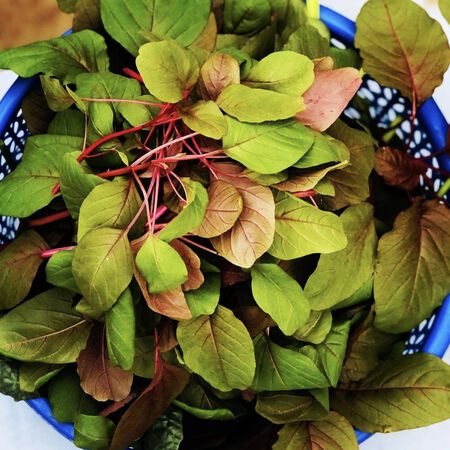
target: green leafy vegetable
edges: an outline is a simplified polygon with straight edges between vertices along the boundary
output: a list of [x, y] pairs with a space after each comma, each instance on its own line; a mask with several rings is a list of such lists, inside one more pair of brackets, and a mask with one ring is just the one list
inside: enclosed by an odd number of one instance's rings
[[62, 289], [56, 288], [43, 293], [20, 305], [0, 318], [0, 354], [22, 361], [29, 361], [59, 364], [74, 362], [86, 343], [91, 325], [88, 321], [75, 312], [72, 306], [72, 296]]
[[285, 335], [292, 335], [305, 324], [309, 317], [310, 311], [309, 303], [303, 292], [299, 284], [275, 264], [256, 264], [252, 269], [252, 291], [256, 302], [262, 310], [269, 314]]
[[255, 359], [250, 336], [242, 323], [235, 317], [231, 311], [222, 306], [218, 306], [214, 314], [210, 316], [201, 316], [186, 322], [180, 322], [177, 329], [177, 338], [183, 353], [184, 360], [190, 369], [200, 375], [218, 390], [225, 391], [236, 389], [246, 389], [251, 385], [255, 369]]
[[[371, 0], [363, 8], [358, 18], [355, 44], [361, 51], [364, 70], [375, 78], [381, 83], [398, 89], [412, 101], [422, 103], [430, 97], [437, 86], [442, 83], [443, 77], [450, 63], [450, 50], [447, 39], [439, 23], [433, 19], [419, 6], [411, 0], [398, 0], [392, 3], [385, 0]], [[433, 71], [428, 70], [433, 66]]]
[[12, 70], [22, 77], [30, 77], [40, 73], [50, 76], [54, 76], [66, 83], [74, 82], [77, 74], [88, 72], [106, 72], [109, 67], [109, 61], [106, 44], [102, 36], [90, 30], [86, 30], [78, 33], [74, 33], [67, 36], [31, 44], [21, 47], [4, 51], [0, 55], [0, 68]]

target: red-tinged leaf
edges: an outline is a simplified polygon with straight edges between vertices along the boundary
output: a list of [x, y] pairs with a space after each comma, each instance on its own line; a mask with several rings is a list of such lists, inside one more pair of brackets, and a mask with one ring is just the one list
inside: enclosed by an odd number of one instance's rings
[[416, 100], [419, 104], [431, 97], [436, 87], [440, 85], [450, 62], [450, 50], [447, 37], [438, 21], [434, 19], [420, 6], [410, 0], [372, 0], [365, 3], [358, 17], [355, 44], [361, 52], [364, 71], [377, 80], [380, 84], [398, 89], [412, 101]]
[[209, 200], [207, 209], [202, 225], [194, 232], [199, 236], [206, 238], [210, 238], [219, 236], [231, 229], [238, 219], [243, 209], [243, 201], [237, 189], [231, 184], [221, 180], [217, 180], [212, 182], [208, 190], [208, 194]]
[[177, 396], [183, 391], [189, 380], [189, 374], [182, 369], [168, 364], [161, 360], [157, 365], [158, 369], [151, 383], [133, 403], [123, 416], [117, 425], [111, 444], [110, 450], [122, 450], [127, 447], [142, 436], [156, 421], [166, 410]]
[[239, 267], [227, 262], [224, 262], [221, 267], [221, 280], [224, 287], [234, 286], [233, 285], [250, 279], [251, 277], [249, 273], [244, 271]]
[[340, 69], [327, 71], [316, 71], [314, 84], [303, 96], [306, 106], [306, 110], [297, 114], [298, 120], [304, 124], [318, 131], [324, 131], [330, 127], [338, 118], [361, 86], [362, 80], [357, 70], [352, 68], [344, 68]]
[[180, 241], [178, 240], [173, 240], [170, 244], [179, 254], [183, 260], [187, 268], [188, 272], [188, 279], [182, 286], [183, 291], [186, 291], [198, 289], [203, 284], [205, 280], [203, 274], [200, 269], [201, 263], [200, 259], [194, 251], [189, 247]]
[[270, 188], [259, 185], [245, 178], [239, 176], [243, 170], [237, 165], [226, 163], [222, 163], [215, 166], [218, 172], [219, 179], [228, 182], [236, 188], [243, 200], [243, 210], [234, 226], [227, 232], [211, 240], [213, 245], [220, 255], [236, 265], [245, 268], [250, 268], [258, 258], [262, 256], [270, 247], [273, 241], [275, 230], [275, 202]]
[[376, 152], [376, 163], [375, 168], [378, 174], [383, 177], [386, 183], [391, 186], [397, 186], [409, 191], [415, 190], [414, 189], [419, 186], [420, 176], [426, 173], [428, 169], [427, 164], [420, 160], [398, 150], [387, 147], [385, 147]]
[[175, 328], [175, 323], [172, 321], [167, 321], [162, 324], [159, 330], [158, 348], [161, 353], [164, 353], [168, 352], [178, 345]]
[[161, 294], [151, 294], [148, 290], [148, 284], [141, 274], [135, 269], [135, 278], [138, 283], [149, 308], [153, 311], [176, 320], [188, 320], [192, 318], [192, 314], [188, 307], [183, 291], [180, 287]]
[[232, 84], [240, 84], [240, 71], [239, 64], [235, 58], [227, 54], [215, 53], [205, 63], [201, 69], [199, 83], [199, 91], [202, 97], [206, 100], [216, 100], [222, 91], [222, 90]]
[[88, 394], [98, 401], [108, 401], [106, 400], [120, 401], [124, 400], [130, 393], [133, 380], [133, 374], [117, 367], [113, 367], [108, 359], [107, 350], [103, 327], [97, 325], [92, 331], [88, 341], [87, 346], [80, 354], [77, 360], [77, 370], [80, 377], [80, 383], [83, 390]]
[[252, 338], [256, 336], [260, 333], [266, 329], [270, 327], [276, 326], [275, 322], [271, 318], [270, 316], [257, 306], [243, 306], [234, 311], [237, 318], [241, 320], [244, 324]]
[[41, 253], [49, 248], [47, 244], [37, 232], [31, 230], [23, 233], [12, 243], [10, 244], [0, 252], [0, 310], [11, 309], [22, 301], [28, 293], [38, 269], [42, 262]]

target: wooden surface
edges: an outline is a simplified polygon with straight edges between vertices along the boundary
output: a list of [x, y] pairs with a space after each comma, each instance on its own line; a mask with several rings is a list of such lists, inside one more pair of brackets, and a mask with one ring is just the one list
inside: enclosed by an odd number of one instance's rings
[[0, 0], [0, 49], [4, 49], [58, 36], [71, 27], [72, 17], [60, 12], [57, 6], [56, 0]]

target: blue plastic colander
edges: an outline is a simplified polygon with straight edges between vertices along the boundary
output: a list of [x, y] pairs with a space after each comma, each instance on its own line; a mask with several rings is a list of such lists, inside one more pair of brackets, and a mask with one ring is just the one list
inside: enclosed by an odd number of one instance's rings
[[[36, 81], [36, 79], [18, 79], [0, 102], [0, 137], [4, 140], [6, 154], [0, 154], [0, 181], [20, 162], [28, 132], [20, 110], [21, 101]], [[434, 157], [433, 153], [445, 147], [448, 125], [443, 115], [432, 98], [421, 107], [417, 116], [411, 149], [422, 156], [429, 157], [428, 162], [450, 172], [450, 158], [445, 155]], [[397, 90], [383, 87], [371, 79], [366, 79], [359, 94], [370, 103], [370, 115], [377, 126], [387, 129], [399, 117], [404, 119], [396, 134], [405, 141], [410, 133], [410, 120], [411, 106], [409, 101], [401, 96]], [[421, 351], [443, 357], [450, 343], [450, 294], [441, 308], [411, 332], [405, 346], [405, 353], [409, 354]], [[333, 37], [333, 44], [339, 48], [353, 47], [355, 31], [355, 23], [326, 7], [321, 7], [321, 18], [329, 28]], [[47, 400], [41, 398], [28, 401], [29, 405], [60, 433], [68, 439], [73, 440], [73, 425], [58, 423], [53, 417]], [[19, 225], [19, 219], [0, 217], [0, 244], [11, 241], [14, 237]], [[438, 191], [443, 181], [434, 172], [433, 177], [433, 190]], [[361, 444], [372, 435], [357, 431], [358, 440]], [[358, 118], [358, 111], [350, 107], [345, 113], [352, 118]], [[425, 191], [431, 188], [424, 186]]]

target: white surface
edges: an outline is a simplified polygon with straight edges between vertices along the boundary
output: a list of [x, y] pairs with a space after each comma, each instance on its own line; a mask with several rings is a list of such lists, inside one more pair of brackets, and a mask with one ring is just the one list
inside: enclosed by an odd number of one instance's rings
[[[0, 423], [1, 449], [52, 450], [72, 450], [76, 448], [50, 427], [24, 403], [15, 403], [9, 398], [0, 395]], [[436, 450], [450, 450], [450, 420], [443, 423], [420, 429], [386, 435], [376, 435], [361, 446], [361, 450], [421, 450], [425, 449]], [[330, 7], [354, 20], [364, 0], [322, 0], [322, 4]], [[448, 73], [444, 84], [436, 93], [436, 98], [439, 105], [450, 122], [450, 73]], [[8, 88], [14, 78], [10, 73], [2, 72], [0, 76], [0, 99]], [[426, 7], [430, 14], [442, 21], [444, 20], [434, 5], [438, 2], [429, 0], [416, 1]], [[444, 22], [446, 31], [450, 37], [450, 26]], [[450, 351], [445, 355], [445, 360], [450, 364]]]

